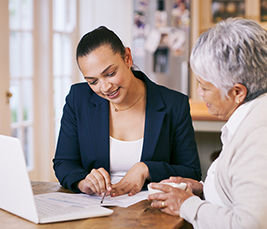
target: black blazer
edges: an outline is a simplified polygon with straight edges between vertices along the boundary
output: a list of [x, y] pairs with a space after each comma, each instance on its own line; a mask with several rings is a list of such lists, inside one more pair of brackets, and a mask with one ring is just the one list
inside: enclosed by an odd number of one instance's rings
[[[134, 75], [142, 80], [146, 83], [147, 91], [147, 99], [144, 136], [143, 147], [141, 159], [148, 167], [150, 173], [151, 181], [158, 182], [171, 176], [180, 176], [201, 180], [201, 172], [190, 112], [188, 97], [180, 93], [158, 85], [151, 81], [141, 71], [133, 71]], [[94, 168], [98, 168], [103, 167], [109, 172], [109, 102], [95, 94], [87, 83], [79, 83], [72, 86], [69, 93], [66, 98], [66, 103], [63, 110], [63, 115], [61, 121], [61, 125], [54, 162], [54, 169], [57, 177], [63, 187], [76, 191], [75, 183], [85, 178], [88, 173]]]

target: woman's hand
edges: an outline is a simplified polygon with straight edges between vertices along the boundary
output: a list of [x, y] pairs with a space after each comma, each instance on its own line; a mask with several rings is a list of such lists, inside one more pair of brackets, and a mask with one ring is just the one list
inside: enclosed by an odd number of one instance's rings
[[102, 195], [107, 191], [107, 195], [109, 195], [112, 188], [111, 187], [111, 182], [110, 177], [107, 171], [103, 168], [98, 168], [100, 169], [92, 169], [90, 173], [86, 176], [86, 178], [82, 180], [78, 183], [78, 187], [83, 193], [90, 194], [97, 193], [95, 194]]
[[192, 184], [188, 184], [186, 189], [185, 191], [179, 188], [176, 188], [166, 184], [162, 183], [150, 183], [149, 185], [151, 188], [160, 190], [164, 192], [165, 193], [160, 193], [152, 194], [148, 196], [148, 200], [153, 201], [151, 204], [152, 207], [158, 208], [163, 212], [171, 215], [178, 216], [180, 215], [180, 210], [181, 206], [185, 200], [192, 196], [193, 196], [191, 185]]
[[113, 185], [112, 186], [111, 196], [117, 196], [122, 195], [128, 193], [129, 197], [139, 192], [142, 188], [146, 180], [150, 178], [149, 172], [148, 168], [146, 164], [142, 162], [139, 162], [134, 165], [118, 183]]
[[188, 187], [189, 183], [190, 184], [192, 189], [193, 194], [199, 196], [201, 198], [203, 198], [203, 185], [199, 182], [195, 180], [189, 178], [175, 177], [170, 177], [169, 179], [161, 181], [160, 183], [172, 182], [180, 184], [178, 183], [186, 183]]

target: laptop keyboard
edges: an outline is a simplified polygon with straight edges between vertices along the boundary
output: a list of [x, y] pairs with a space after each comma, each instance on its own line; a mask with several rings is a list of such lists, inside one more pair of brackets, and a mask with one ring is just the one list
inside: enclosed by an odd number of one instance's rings
[[75, 209], [67, 208], [65, 208], [61, 206], [53, 205], [43, 201], [36, 198], [35, 201], [39, 217], [42, 218], [54, 216], [60, 215], [67, 214], [71, 213], [75, 211]]

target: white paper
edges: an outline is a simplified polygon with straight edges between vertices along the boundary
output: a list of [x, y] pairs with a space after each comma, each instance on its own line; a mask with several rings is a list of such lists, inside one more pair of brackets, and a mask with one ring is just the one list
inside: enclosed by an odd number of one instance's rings
[[95, 195], [79, 194], [63, 193], [59, 192], [55, 192], [36, 195], [35, 194], [35, 198], [37, 198], [43, 201], [48, 203], [60, 205], [64, 207], [69, 206], [82, 206], [86, 208], [88, 207], [95, 206], [112, 206], [127, 207], [132, 205], [140, 201], [147, 199], [147, 197], [149, 193], [148, 191], [142, 191], [132, 196], [128, 196], [128, 194], [123, 195], [115, 197], [107, 196], [105, 198], [102, 204], [100, 203], [102, 198], [103, 197]]
[[[104, 202], [100, 205], [103, 206], [113, 206], [128, 207], [143, 200], [146, 200], [149, 194], [149, 192], [147, 191], [142, 191], [132, 196], [128, 196], [128, 194], [123, 195], [115, 197], [107, 196], [105, 197]], [[101, 200], [101, 197], [99, 197], [99, 200]], [[115, 204], [117, 205], [114, 205]]]

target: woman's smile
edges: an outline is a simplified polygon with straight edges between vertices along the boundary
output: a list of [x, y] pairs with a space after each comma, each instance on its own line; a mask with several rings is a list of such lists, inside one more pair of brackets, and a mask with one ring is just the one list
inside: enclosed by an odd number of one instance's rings
[[119, 95], [119, 91], [120, 87], [117, 87], [119, 88], [111, 93], [107, 94], [105, 94], [109, 99], [113, 99], [117, 97]]

